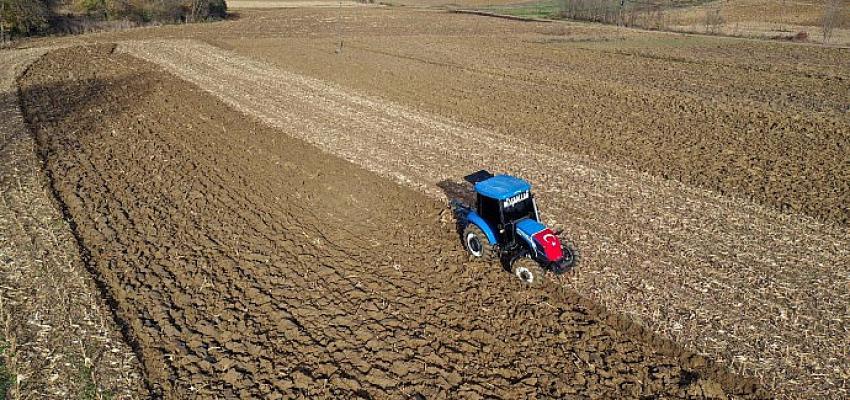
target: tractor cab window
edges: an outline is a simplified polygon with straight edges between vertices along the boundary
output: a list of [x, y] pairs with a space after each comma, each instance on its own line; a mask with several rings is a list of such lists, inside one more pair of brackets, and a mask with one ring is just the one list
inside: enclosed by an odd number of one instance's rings
[[526, 218], [536, 219], [536, 216], [533, 197], [530, 196], [518, 202], [513, 202], [505, 201], [504, 216], [506, 222], [514, 222]]
[[501, 222], [499, 215], [500, 212], [499, 207], [499, 201], [495, 199], [490, 198], [483, 196], [479, 196], [479, 200], [478, 211], [479, 215], [486, 221], [494, 226], [495, 226]]

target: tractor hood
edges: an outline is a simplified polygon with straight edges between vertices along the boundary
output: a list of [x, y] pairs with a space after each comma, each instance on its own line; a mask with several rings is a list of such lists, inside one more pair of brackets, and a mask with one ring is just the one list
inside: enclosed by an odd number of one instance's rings
[[516, 224], [517, 233], [525, 239], [532, 247], [534, 251], [543, 256], [550, 262], [555, 262], [563, 259], [563, 252], [560, 240], [554, 232], [539, 222], [531, 219], [524, 219]]

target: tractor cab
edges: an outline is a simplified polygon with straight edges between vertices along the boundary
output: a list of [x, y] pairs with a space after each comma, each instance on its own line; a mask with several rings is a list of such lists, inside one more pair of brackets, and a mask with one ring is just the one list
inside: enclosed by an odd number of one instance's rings
[[527, 181], [508, 175], [498, 175], [475, 183], [474, 187], [476, 194], [476, 209], [479, 215], [494, 231], [499, 238], [499, 243], [508, 243], [514, 240], [515, 225], [521, 221], [527, 219], [538, 221], [538, 213], [531, 191], [531, 186]]

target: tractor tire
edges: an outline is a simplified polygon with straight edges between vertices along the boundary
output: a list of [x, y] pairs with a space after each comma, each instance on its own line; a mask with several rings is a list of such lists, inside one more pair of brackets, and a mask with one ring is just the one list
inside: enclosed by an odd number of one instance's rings
[[483, 231], [477, 226], [473, 224], [470, 224], [464, 229], [462, 238], [465, 247], [469, 253], [474, 259], [484, 261], [492, 261], [496, 259], [496, 250]]
[[539, 263], [527, 256], [521, 256], [513, 261], [511, 264], [511, 272], [525, 285], [529, 287], [538, 287], [542, 285], [545, 279], [545, 271]]

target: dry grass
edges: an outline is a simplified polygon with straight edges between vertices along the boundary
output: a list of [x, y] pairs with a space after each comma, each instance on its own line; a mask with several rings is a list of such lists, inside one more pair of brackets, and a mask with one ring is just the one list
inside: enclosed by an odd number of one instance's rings
[[[762, 22], [783, 25], [818, 26], [826, 3], [833, 0], [730, 0], [728, 1], [714, 1], [692, 7], [682, 8], [671, 11], [671, 16], [679, 22], [693, 24], [699, 24], [704, 17], [706, 9], [720, 9], [728, 23], [743, 22]], [[850, 28], [850, 20], [845, 19], [839, 27]], [[841, 0], [846, 6], [848, 0]]]
[[346, 7], [363, 6], [364, 2], [353, 1], [349, 0], [336, 1], [330, 0], [231, 0], [227, 2], [228, 8], [232, 10], [247, 9], [291, 8], [318, 7]]
[[9, 372], [15, 379], [8, 396], [13, 399], [118, 398], [125, 399], [143, 397], [146, 392], [135, 355], [124, 342], [108, 308], [101, 299], [97, 288], [81, 259], [71, 230], [55, 205], [35, 150], [35, 145], [26, 127], [18, 106], [15, 77], [30, 63], [39, 57], [45, 50], [4, 51], [0, 60], [0, 180], [2, 187], [0, 198], [0, 244], [0, 334], [6, 341], [5, 361]]
[[[698, 6], [671, 10], [668, 14], [670, 25], [669, 30], [688, 32], [717, 34], [730, 36], [775, 39], [791, 38], [805, 31], [810, 41], [825, 42], [823, 27], [824, 13], [835, 9], [829, 19], [832, 37], [829, 43], [837, 45], [850, 45], [850, 0], [817, 0], [813, 1], [795, 0], [735, 0], [733, 1], [714, 1]], [[723, 23], [710, 25], [705, 23], [706, 15], [715, 11], [722, 17]]]

